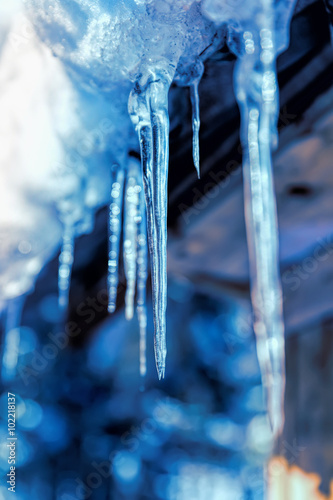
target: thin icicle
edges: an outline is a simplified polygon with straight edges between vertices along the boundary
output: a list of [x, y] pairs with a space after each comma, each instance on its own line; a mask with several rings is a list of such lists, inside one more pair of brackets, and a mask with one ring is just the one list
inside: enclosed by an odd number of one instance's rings
[[111, 313], [115, 311], [117, 294], [118, 280], [118, 275], [119, 253], [121, 232], [122, 218], [123, 193], [125, 174], [124, 169], [120, 168], [117, 164], [113, 164], [111, 170], [111, 199], [109, 213], [109, 238], [108, 261], [108, 291], [109, 295], [108, 306], [108, 311]]
[[64, 310], [68, 308], [69, 296], [70, 285], [74, 256], [74, 229], [72, 223], [65, 223], [63, 230], [62, 245], [60, 254], [59, 258], [58, 281], [58, 301], [60, 309]]
[[137, 286], [137, 307], [140, 335], [140, 374], [143, 378], [146, 374], [146, 334], [147, 324], [146, 301], [147, 261], [147, 235], [145, 203], [142, 182], [142, 176], [140, 166], [136, 159], [131, 159], [128, 171], [128, 176], [125, 193], [126, 193], [124, 212], [125, 212], [124, 262], [127, 280], [127, 289], [125, 298], [127, 314], [128, 318], [133, 316], [133, 306], [135, 290], [135, 279]]
[[254, 328], [257, 338], [258, 357], [262, 372], [264, 386], [267, 392], [268, 408], [271, 423], [274, 431], [280, 430], [283, 420], [284, 366], [284, 334], [282, 314], [282, 301], [278, 262], [278, 247], [274, 189], [272, 181], [269, 145], [265, 140], [260, 140], [260, 135], [264, 136], [268, 117], [263, 108], [260, 114], [259, 109], [253, 108], [249, 110], [249, 129], [248, 133], [249, 149], [249, 165], [244, 170], [245, 194], [245, 204], [249, 206], [246, 210], [248, 239], [251, 256], [252, 278], [252, 299], [254, 308], [255, 320]]
[[17, 370], [18, 359], [20, 343], [20, 326], [22, 310], [24, 302], [24, 297], [21, 296], [16, 298], [9, 300], [5, 311], [5, 328], [3, 346], [1, 373], [1, 380], [3, 384], [9, 383], [15, 378]]
[[155, 354], [157, 362], [159, 378], [164, 378], [165, 371], [166, 347], [166, 318], [167, 296], [167, 207], [168, 185], [169, 137], [168, 94], [169, 86], [166, 87], [164, 82], [161, 80], [158, 82], [153, 82], [149, 88], [149, 96], [151, 115], [152, 137], [153, 152], [152, 159], [152, 174], [147, 181], [151, 183], [153, 197], [152, 202], [154, 215], [153, 226], [151, 235], [153, 251], [152, 274], [153, 289], [156, 296], [154, 302], [155, 340]]
[[141, 219], [139, 225], [138, 237], [137, 242], [138, 246], [137, 259], [137, 310], [140, 334], [140, 374], [143, 378], [146, 374], [147, 369], [146, 354], [146, 341], [147, 321], [146, 298], [146, 289], [148, 260], [147, 241], [146, 211], [143, 194], [141, 191], [140, 196], [140, 211]]
[[254, 314], [254, 328], [257, 340], [257, 352], [267, 399], [269, 417], [274, 435], [281, 431], [284, 419], [284, 411], [283, 407], [285, 378], [284, 343], [284, 329], [282, 311], [282, 296], [279, 270], [277, 222], [275, 196], [273, 183], [271, 149], [276, 143], [276, 128], [278, 95], [273, 34], [273, 25], [271, 1], [263, 1], [265, 25], [262, 29], [258, 28], [259, 33], [246, 31], [243, 37], [245, 49], [237, 64], [235, 76], [236, 95], [240, 105], [242, 121], [243, 165], [246, 224], [250, 259], [251, 292]]
[[196, 80], [190, 87], [190, 92], [192, 108], [192, 118], [193, 140], [193, 159], [194, 165], [196, 169], [199, 180], [200, 178], [200, 163], [199, 140], [200, 119], [199, 108], [199, 100], [198, 87], [198, 83]]
[[201, 74], [200, 77], [193, 81], [190, 86], [190, 94], [192, 110], [192, 124], [193, 136], [192, 143], [193, 159], [194, 165], [196, 169], [199, 180], [200, 178], [200, 158], [199, 141], [200, 119], [199, 96], [198, 90], [198, 86], [200, 82]]
[[138, 168], [135, 160], [131, 160], [128, 170], [128, 174], [126, 182], [124, 208], [124, 240], [123, 244], [124, 264], [125, 275], [127, 282], [125, 300], [125, 315], [128, 320], [133, 319], [134, 309], [134, 301], [136, 280], [137, 264], [137, 242], [138, 228], [139, 206], [139, 194], [141, 190], [141, 187], [138, 183]]
[[167, 295], [167, 190], [169, 147], [168, 93], [170, 81], [166, 73], [155, 74], [143, 87], [137, 86], [130, 96], [129, 105], [129, 113], [139, 135], [143, 173], [143, 180], [146, 200], [149, 249], [151, 257], [154, 325], [155, 329], [154, 344], [156, 362], [159, 379], [163, 378], [165, 373], [166, 345], [166, 317]]

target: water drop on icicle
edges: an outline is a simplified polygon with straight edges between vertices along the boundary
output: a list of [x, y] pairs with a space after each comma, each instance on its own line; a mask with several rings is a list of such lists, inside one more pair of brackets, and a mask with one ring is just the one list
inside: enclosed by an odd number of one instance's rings
[[5, 309], [4, 334], [1, 371], [1, 380], [4, 384], [12, 381], [15, 377], [17, 368], [19, 351], [20, 341], [20, 326], [22, 310], [24, 302], [24, 297], [22, 296], [9, 300]]
[[158, 74], [153, 74], [148, 82], [143, 86], [138, 85], [131, 93], [129, 101], [129, 110], [131, 118], [139, 136], [147, 212], [148, 241], [151, 258], [154, 325], [155, 330], [154, 341], [155, 357], [159, 379], [163, 378], [165, 373], [166, 345], [166, 317], [167, 295], [167, 182], [168, 176], [169, 140], [168, 92], [171, 80], [166, 73], [159, 72]]
[[279, 271], [277, 223], [275, 197], [272, 175], [271, 147], [276, 143], [276, 125], [278, 109], [278, 97], [273, 34], [271, 26], [273, 13], [271, 1], [262, 2], [265, 17], [265, 27], [257, 32], [245, 32], [243, 38], [245, 48], [244, 53], [238, 60], [235, 72], [236, 95], [240, 105], [242, 125], [244, 193], [247, 235], [250, 259], [251, 293], [254, 315], [254, 326], [257, 342], [257, 350], [268, 407], [268, 412], [274, 435], [281, 431], [284, 419], [284, 395], [285, 373], [284, 348], [284, 329], [282, 311], [282, 295]]
[[159, 378], [164, 378], [166, 354], [166, 318], [167, 296], [167, 207], [168, 185], [169, 139], [168, 93], [169, 87], [161, 80], [151, 84], [149, 88], [149, 97], [151, 112], [152, 138], [153, 151], [152, 158], [152, 174], [149, 179], [152, 185], [152, 204], [154, 216], [151, 234], [149, 235], [153, 249], [152, 272], [153, 293], [155, 294], [154, 307], [155, 341], [155, 353]]
[[74, 256], [74, 229], [72, 224], [65, 222], [63, 230], [62, 245], [59, 258], [58, 281], [58, 301], [60, 309], [64, 310], [68, 308], [70, 286]]
[[108, 291], [109, 295], [108, 304], [108, 311], [111, 313], [115, 311], [117, 294], [118, 280], [118, 268], [122, 218], [123, 192], [124, 187], [125, 171], [118, 165], [114, 164], [111, 169], [111, 198], [109, 212], [109, 229], [108, 268]]

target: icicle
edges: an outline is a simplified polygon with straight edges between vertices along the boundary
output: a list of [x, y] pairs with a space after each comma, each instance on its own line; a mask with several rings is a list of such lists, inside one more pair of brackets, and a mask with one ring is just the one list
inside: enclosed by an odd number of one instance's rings
[[192, 118], [193, 140], [193, 161], [199, 178], [200, 180], [200, 164], [199, 141], [200, 118], [199, 109], [199, 100], [198, 87], [198, 83], [196, 80], [190, 87], [190, 92], [192, 108]]
[[10, 382], [15, 378], [17, 368], [19, 351], [20, 341], [20, 324], [23, 305], [25, 297], [21, 296], [8, 301], [8, 302], [5, 314], [5, 327], [2, 358], [1, 379], [3, 384]]
[[109, 213], [109, 236], [108, 271], [108, 289], [109, 293], [108, 310], [111, 313], [115, 311], [117, 294], [118, 280], [118, 274], [119, 252], [121, 232], [123, 191], [125, 174], [124, 170], [114, 163], [111, 169], [111, 173], [112, 177], [111, 182], [111, 199]]
[[67, 309], [69, 300], [69, 294], [72, 269], [74, 258], [74, 229], [72, 224], [65, 222], [63, 231], [62, 244], [61, 250], [59, 258], [58, 281], [58, 301], [60, 309], [63, 310]]
[[147, 239], [146, 216], [144, 195], [142, 185], [142, 177], [140, 169], [140, 165], [135, 159], [131, 159], [128, 170], [128, 177], [126, 182], [124, 212], [125, 213], [124, 259], [125, 272], [127, 280], [127, 287], [125, 300], [126, 306], [126, 316], [129, 320], [133, 315], [133, 306], [135, 290], [135, 280], [137, 280], [137, 307], [140, 335], [140, 374], [143, 378], [146, 374], [146, 334], [147, 324], [146, 301], [147, 261]]
[[169, 140], [168, 92], [169, 87], [161, 80], [151, 84], [149, 88], [149, 97], [151, 112], [152, 138], [153, 151], [152, 160], [152, 170], [151, 175], [147, 181], [151, 183], [153, 197], [151, 201], [152, 206], [147, 207], [147, 211], [153, 209], [154, 217], [152, 231], [150, 236], [153, 249], [152, 270], [152, 277], [154, 300], [155, 344], [155, 349], [159, 378], [164, 378], [166, 353], [166, 318], [167, 296], [167, 206], [168, 184]]
[[148, 239], [152, 270], [153, 306], [155, 334], [154, 340], [155, 356], [159, 379], [163, 378], [165, 373], [166, 345], [166, 317], [167, 295], [167, 188], [169, 144], [168, 92], [171, 80], [167, 74], [161, 72], [154, 74], [143, 86], [138, 86], [131, 92], [129, 102], [129, 112], [139, 136], [141, 151], [141, 158], [143, 170], [143, 179], [147, 211]]
[[137, 242], [138, 243], [137, 262], [137, 309], [140, 334], [140, 374], [143, 378], [146, 374], [146, 338], [147, 322], [146, 299], [147, 266], [148, 262], [147, 247], [147, 236], [146, 217], [146, 213], [143, 193], [141, 190], [140, 197], [140, 211], [141, 219], [139, 225], [139, 230]]
[[260, 35], [255, 32], [245, 31], [243, 38], [245, 49], [237, 64], [235, 75], [236, 94], [240, 105], [242, 121], [242, 140], [244, 148], [243, 168], [246, 223], [250, 260], [251, 292], [254, 314], [254, 328], [257, 340], [258, 359], [261, 368], [263, 384], [267, 396], [268, 410], [273, 433], [277, 434], [282, 429], [284, 418], [283, 404], [284, 400], [285, 371], [284, 350], [284, 331], [282, 311], [282, 296], [279, 272], [277, 223], [275, 197], [272, 175], [271, 147], [275, 146], [278, 95], [273, 34], [273, 7], [268, 0], [263, 4], [263, 17], [265, 25], [262, 29], [258, 28]]
[[127, 319], [129, 320], [133, 318], [134, 310], [134, 301], [136, 280], [137, 254], [137, 239], [138, 227], [139, 205], [139, 195], [141, 188], [138, 182], [138, 170], [136, 166], [135, 160], [132, 160], [129, 166], [127, 179], [126, 182], [124, 208], [124, 241], [123, 245], [124, 263], [124, 267], [127, 283], [125, 299], [125, 314]]
[[249, 129], [248, 133], [249, 149], [249, 165], [245, 165], [244, 173], [245, 195], [248, 240], [250, 249], [252, 285], [252, 299], [254, 308], [255, 320], [254, 328], [257, 338], [258, 358], [261, 366], [264, 386], [267, 391], [268, 406], [269, 414], [273, 430], [278, 430], [283, 422], [284, 361], [284, 333], [283, 329], [281, 289], [278, 264], [278, 248], [274, 190], [272, 182], [269, 144], [260, 139], [261, 132], [265, 133], [268, 116], [263, 109], [260, 114], [258, 109], [252, 107], [249, 111]]
[[193, 159], [194, 165], [196, 169], [199, 180], [200, 178], [200, 163], [199, 140], [200, 120], [199, 97], [198, 88], [204, 69], [202, 62], [201, 61], [196, 65], [196, 70], [198, 73], [198, 77], [193, 80], [190, 86], [190, 94], [192, 109], [192, 123], [193, 137], [192, 141], [193, 155]]

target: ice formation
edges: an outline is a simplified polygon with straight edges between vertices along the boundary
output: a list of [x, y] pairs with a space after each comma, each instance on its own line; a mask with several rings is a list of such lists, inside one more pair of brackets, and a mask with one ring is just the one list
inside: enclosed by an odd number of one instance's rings
[[59, 258], [58, 280], [59, 296], [59, 304], [60, 308], [65, 309], [67, 308], [69, 299], [69, 291], [72, 269], [73, 262], [74, 258], [74, 231], [72, 225], [66, 224], [63, 231], [63, 238], [61, 250]]
[[[168, 94], [171, 83], [189, 87], [192, 106], [193, 146], [194, 164], [199, 176], [199, 83], [204, 70], [204, 60], [226, 42], [238, 58], [235, 73], [235, 91], [241, 112], [241, 135], [244, 152], [244, 184], [247, 230], [251, 267], [252, 298], [259, 359], [267, 395], [269, 412], [274, 432], [279, 432], [283, 422], [284, 363], [284, 341], [281, 292], [278, 264], [278, 242], [274, 191], [272, 177], [271, 153], [277, 142], [276, 124], [278, 112], [278, 93], [275, 62], [277, 56], [288, 44], [289, 23], [295, 0], [260, 0], [246, 3], [223, 0], [116, 0], [112, 2], [87, 0], [67, 1], [26, 0], [26, 4], [39, 36], [63, 64], [70, 78], [73, 93], [85, 97], [77, 106], [81, 110], [97, 98], [100, 111], [109, 108], [111, 143], [99, 138], [97, 148], [102, 155], [107, 153], [111, 167], [108, 276], [110, 313], [115, 310], [120, 246], [123, 220], [124, 269], [127, 281], [126, 317], [133, 317], [135, 292], [140, 329], [140, 372], [145, 373], [146, 317], [147, 239], [150, 252], [155, 333], [155, 356], [159, 378], [164, 377], [166, 352], [167, 258], [167, 184], [169, 160], [168, 144], [169, 136]], [[79, 226], [86, 218], [86, 199], [91, 200], [89, 214], [104, 198], [92, 181], [97, 172], [83, 161], [72, 172], [79, 184], [84, 183], [85, 200], [77, 198], [77, 186], [70, 189], [58, 207], [64, 226], [63, 247], [60, 258], [59, 279], [60, 303], [66, 305], [73, 257], [73, 236], [86, 230]], [[141, 150], [141, 173], [136, 161], [128, 153]], [[77, 219], [69, 220], [63, 214], [71, 211], [79, 207]], [[60, 126], [60, 134], [70, 150], [73, 143]], [[147, 219], [142, 195], [144, 190]], [[83, 120], [90, 116], [88, 111]]]
[[217, 22], [227, 22], [230, 28], [229, 48], [238, 56], [234, 76], [234, 87], [241, 114], [241, 138], [243, 149], [243, 173], [246, 223], [250, 264], [251, 294], [254, 317], [254, 329], [257, 340], [257, 351], [268, 407], [268, 411], [273, 433], [277, 433], [282, 429], [284, 418], [283, 406], [284, 402], [285, 369], [284, 350], [284, 329], [282, 307], [282, 293], [279, 268], [278, 237], [275, 197], [273, 182], [271, 153], [277, 146], [277, 124], [279, 109], [276, 67], [276, 58], [279, 52], [287, 46], [289, 24], [295, 1], [275, 2], [271, 0], [262, 0], [249, 5], [245, 17], [243, 12], [226, 12], [218, 8], [217, 2], [206, 1], [206, 12]]
[[[74, 174], [67, 166], [58, 172], [60, 178], [63, 183], [67, 180], [68, 184], [67, 188], [58, 193], [59, 197], [57, 203], [59, 218], [62, 224], [62, 242], [59, 260], [58, 277], [59, 305], [60, 309], [65, 310], [67, 309], [69, 298], [69, 292], [74, 256], [74, 250], [75, 236], [81, 232], [78, 228], [88, 222], [90, 215], [88, 210], [85, 214], [84, 199], [80, 196], [85, 192], [84, 177], [80, 169]], [[89, 222], [87, 229], [91, 226]]]
[[199, 98], [198, 87], [199, 81], [197, 80], [191, 84], [190, 89], [191, 94], [192, 114], [193, 141], [193, 159], [196, 170], [197, 170], [198, 178], [200, 178], [200, 164], [199, 141], [200, 119], [199, 102]]
[[168, 167], [169, 160], [168, 155], [168, 135], [169, 131], [168, 116], [168, 90], [171, 80], [160, 72], [158, 75], [152, 74], [150, 80], [144, 83], [144, 88], [138, 86], [131, 94], [129, 104], [129, 110], [140, 141], [143, 172], [143, 180], [145, 192], [147, 213], [148, 241], [152, 264], [152, 285], [155, 296], [153, 307], [154, 311], [155, 339], [154, 343], [156, 361], [159, 378], [164, 377], [166, 352], [166, 327], [165, 322], [167, 294], [166, 289], [167, 278], [166, 263], [167, 217], [167, 189]]
[[141, 171], [139, 162], [133, 158], [129, 158], [125, 169], [114, 163], [111, 169], [112, 180], [111, 189], [111, 200], [109, 214], [109, 243], [108, 266], [108, 280], [109, 300], [108, 309], [111, 313], [115, 311], [117, 294], [119, 256], [121, 245], [121, 234], [123, 226], [123, 255], [124, 269], [127, 283], [125, 299], [125, 315], [128, 320], [133, 319], [135, 295], [137, 299], [137, 307], [140, 332], [140, 376], [146, 376], [146, 330], [147, 326], [146, 303], [147, 257], [147, 245], [145, 207]]

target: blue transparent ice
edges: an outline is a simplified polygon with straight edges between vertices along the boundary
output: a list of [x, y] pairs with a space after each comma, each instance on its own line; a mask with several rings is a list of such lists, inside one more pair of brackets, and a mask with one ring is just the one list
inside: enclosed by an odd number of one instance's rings
[[[145, 212], [140, 196], [136, 196], [135, 187], [140, 186], [138, 176], [142, 175], [146, 203], [147, 235], [151, 264], [155, 334], [155, 355], [159, 378], [164, 377], [166, 353], [167, 258], [167, 185], [169, 162], [169, 126], [168, 93], [172, 82], [189, 87], [192, 105], [193, 143], [194, 164], [199, 176], [199, 84], [205, 58], [226, 40], [230, 48], [237, 56], [234, 79], [235, 92], [241, 111], [241, 137], [244, 153], [244, 188], [247, 229], [251, 267], [252, 300], [259, 361], [266, 390], [270, 417], [275, 432], [280, 431], [283, 421], [284, 362], [284, 339], [282, 315], [282, 299], [278, 263], [278, 241], [271, 155], [277, 144], [278, 89], [275, 64], [277, 55], [288, 46], [289, 24], [295, 1], [262, 0], [254, 2], [211, 0], [194, 1], [190, 0], [118, 0], [114, 2], [81, 0], [73, 2], [57, 0], [50, 5], [46, 0], [27, 0], [26, 4], [39, 36], [63, 63], [79, 96], [86, 95], [82, 102], [89, 102], [87, 95], [103, 95], [104, 105], [108, 103], [112, 123], [110, 129], [113, 140], [100, 146], [101, 151], [107, 153], [111, 170], [111, 186], [109, 268], [109, 311], [115, 310], [118, 279], [118, 266], [122, 221], [124, 221], [124, 264], [127, 281], [126, 316], [132, 318], [134, 307], [135, 282], [138, 290], [138, 314], [142, 335], [141, 340], [142, 374], [145, 370], [144, 356], [146, 315], [145, 308], [146, 253], [144, 220]], [[64, 217], [63, 200], [59, 194], [58, 207], [65, 229], [59, 276], [62, 303], [66, 305], [70, 279], [74, 233], [73, 227], [77, 222]], [[80, 213], [79, 221], [86, 221], [85, 202], [81, 203], [80, 196], [91, 192], [88, 185], [97, 173], [88, 161], [83, 161], [84, 177], [78, 170], [77, 179], [85, 177], [89, 180], [77, 190], [74, 186], [67, 198]], [[141, 148], [141, 171], [136, 171], [134, 178], [130, 171], [129, 152]], [[104, 186], [95, 185], [94, 197], [105, 202]], [[59, 131], [70, 148], [73, 144], [64, 131]], [[92, 203], [90, 213], [99, 205]]]

